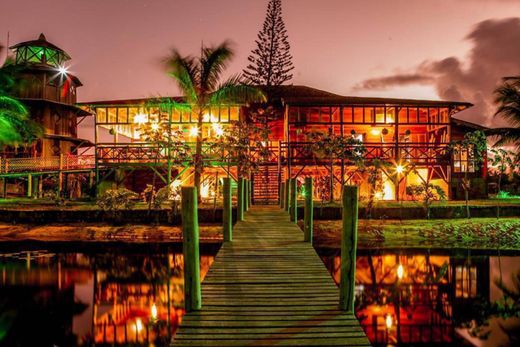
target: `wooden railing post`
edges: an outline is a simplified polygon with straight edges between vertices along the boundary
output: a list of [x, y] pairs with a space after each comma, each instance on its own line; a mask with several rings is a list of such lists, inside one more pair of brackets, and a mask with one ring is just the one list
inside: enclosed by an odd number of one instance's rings
[[341, 256], [340, 295], [340, 309], [349, 312], [354, 312], [356, 256], [357, 244], [358, 214], [358, 186], [343, 186], [343, 201], [342, 224], [343, 224], [341, 238]]
[[245, 206], [244, 197], [244, 178], [239, 178], [237, 184], [238, 184], [237, 191], [237, 221], [243, 221], [244, 219], [244, 204]]
[[285, 211], [289, 212], [289, 197], [290, 183], [290, 179], [287, 179], [285, 183], [284, 198], [284, 207]]
[[224, 178], [223, 181], [223, 238], [225, 242], [232, 241], [232, 199], [231, 182], [231, 178]]
[[27, 183], [27, 197], [30, 198], [32, 197], [33, 193], [33, 182], [32, 178], [33, 178], [31, 174], [28, 174]]
[[289, 207], [290, 219], [291, 221], [297, 223], [297, 179], [293, 177], [290, 181], [290, 190], [289, 188], [290, 194], [290, 209]]
[[281, 209], [285, 209], [285, 183], [283, 182], [280, 183], [279, 199], [280, 201], [279, 200], [280, 207]]
[[199, 233], [198, 216], [197, 193], [196, 187], [181, 187], [181, 205], [183, 236], [184, 275], [185, 309], [189, 312], [201, 309], [201, 294], [200, 271], [199, 248]]
[[60, 154], [59, 157], [59, 162], [58, 181], [58, 196], [62, 197], [61, 196], [63, 188], [63, 154]]
[[305, 200], [304, 223], [304, 241], [312, 244], [313, 240], [313, 177], [305, 177]]
[[250, 178], [248, 181], [248, 193], [249, 191], [248, 198], [248, 210], [251, 207], [253, 199], [252, 181]]

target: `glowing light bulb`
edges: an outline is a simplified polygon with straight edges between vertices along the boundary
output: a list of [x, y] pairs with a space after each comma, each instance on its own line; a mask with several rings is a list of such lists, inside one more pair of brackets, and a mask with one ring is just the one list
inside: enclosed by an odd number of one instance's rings
[[153, 320], [156, 320], [158, 316], [158, 312], [156, 304], [154, 304], [156, 303], [152, 304], [151, 309], [151, 316]]
[[159, 130], [159, 124], [156, 122], [155, 122], [151, 124], [151, 128], [153, 132], [154, 130], [154, 132]]
[[404, 167], [401, 165], [397, 165], [396, 167], [396, 171], [398, 174], [402, 174], [404, 171]]
[[64, 66], [59, 66], [57, 70], [58, 70], [58, 72], [62, 75], [66, 75], [68, 72], [68, 68]]
[[377, 192], [374, 194], [374, 198], [377, 200], [379, 200], [383, 199], [384, 195], [383, 192]]
[[142, 322], [140, 318], [137, 318], [136, 322], [135, 327], [137, 331], [138, 332], [142, 331], [143, 327], [143, 326]]
[[219, 137], [223, 135], [224, 133], [223, 129], [221, 125], [217, 123], [213, 123], [213, 129], [215, 133], [216, 136]]
[[370, 131], [373, 136], [377, 136], [381, 134], [381, 130], [380, 130], [376, 128], [372, 128], [374, 129], [370, 129], [372, 130]]
[[399, 264], [397, 268], [397, 276], [400, 281], [404, 276], [404, 269], [402, 264]]
[[148, 118], [149, 117], [145, 114], [141, 113], [134, 115], [134, 123], [141, 125], [147, 122]]
[[198, 136], [199, 131], [197, 126], [192, 126], [194, 127], [191, 127], [189, 132], [190, 134], [190, 136], [194, 137]]
[[386, 327], [389, 329], [393, 326], [393, 320], [391, 315], [389, 314], [387, 314], [385, 320]]

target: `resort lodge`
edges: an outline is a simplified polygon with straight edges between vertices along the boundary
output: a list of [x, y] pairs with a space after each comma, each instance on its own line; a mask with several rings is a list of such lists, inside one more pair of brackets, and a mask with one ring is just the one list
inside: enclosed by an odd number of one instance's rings
[[[202, 127], [204, 166], [201, 194], [203, 199], [213, 199], [217, 195], [222, 177], [237, 177], [236, 163], [211, 146], [233, 121], [254, 122], [269, 129], [269, 138], [258, 148], [251, 149], [251, 156], [258, 156], [258, 168], [251, 176], [254, 203], [277, 203], [280, 195], [280, 183], [290, 178], [314, 177], [316, 200], [328, 189], [337, 200], [344, 183], [360, 185], [360, 195], [366, 198], [372, 193], [377, 200], [406, 200], [415, 198], [407, 193], [407, 187], [427, 182], [441, 187], [449, 199], [462, 199], [464, 194], [461, 184], [462, 177], [467, 176], [472, 180], [470, 197], [486, 196], [486, 162], [480, 169], [467, 153], [459, 150], [455, 156], [449, 149], [451, 142], [462, 138], [465, 133], [484, 128], [455, 118], [472, 104], [460, 102], [343, 96], [305, 86], [292, 86], [260, 87], [268, 99], [263, 105], [225, 105], [205, 111]], [[16, 55], [16, 63], [24, 68], [24, 79], [28, 82], [19, 96], [30, 108], [32, 117], [45, 127], [45, 137], [23, 151], [3, 151], [1, 176], [4, 182], [4, 193], [41, 195], [42, 183], [50, 178], [58, 178], [60, 192], [71, 186], [69, 180], [88, 182], [90, 193], [116, 184], [141, 193], [155, 178], [157, 188], [168, 185], [178, 186], [189, 183], [194, 171], [187, 162], [176, 160], [180, 142], [193, 148], [197, 133], [197, 110], [183, 110], [175, 105], [182, 104], [183, 97], [86, 102], [76, 105], [76, 90], [81, 84], [77, 78], [61, 68], [63, 61], [70, 59], [66, 52], [49, 43], [42, 34], [38, 40], [18, 44], [12, 47]], [[358, 164], [345, 158], [319, 156], [309, 151], [309, 134], [315, 132], [354, 139], [364, 146], [364, 165], [372, 165], [374, 161], [383, 162], [380, 189], [374, 192], [369, 187], [366, 170], [361, 170]], [[83, 118], [94, 116], [94, 143], [77, 138], [77, 129]], [[149, 129], [166, 134], [178, 134], [176, 140], [167, 135], [163, 140], [147, 136]], [[81, 150], [90, 145], [90, 151]], [[259, 156], [260, 150], [268, 155]]]

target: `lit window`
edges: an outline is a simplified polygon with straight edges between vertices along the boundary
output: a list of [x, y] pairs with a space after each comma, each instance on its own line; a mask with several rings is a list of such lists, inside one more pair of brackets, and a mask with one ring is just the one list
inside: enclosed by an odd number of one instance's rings
[[471, 173], [475, 172], [475, 163], [472, 157], [471, 152], [466, 149], [456, 148], [453, 154], [453, 167], [455, 173], [462, 173], [466, 172]]

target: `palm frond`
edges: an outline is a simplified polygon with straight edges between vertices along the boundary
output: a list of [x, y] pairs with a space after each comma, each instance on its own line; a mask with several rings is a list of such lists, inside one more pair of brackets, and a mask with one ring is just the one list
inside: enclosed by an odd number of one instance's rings
[[493, 139], [497, 139], [497, 142], [493, 145], [496, 147], [507, 145], [512, 145], [520, 149], [520, 128], [496, 128], [492, 129], [486, 129], [485, 134]]
[[210, 98], [210, 104], [215, 105], [221, 104], [238, 103], [266, 102], [266, 96], [261, 90], [253, 86], [243, 83], [240, 75], [235, 75], [230, 78], [219, 86], [212, 94]]
[[196, 104], [198, 98], [197, 87], [200, 76], [200, 68], [196, 63], [195, 59], [191, 57], [182, 57], [177, 50], [173, 50], [171, 55], [166, 61], [169, 74], [176, 80], [186, 99], [187, 103]]
[[230, 47], [230, 43], [226, 41], [214, 48], [204, 48], [200, 59], [201, 71], [200, 86], [202, 93], [207, 93], [215, 90], [218, 86], [219, 81], [224, 70], [227, 66], [230, 60], [234, 55], [234, 53]]
[[496, 112], [495, 111], [495, 116], [499, 116], [505, 119], [510, 122], [513, 126], [520, 127], [520, 82], [514, 82], [506, 81], [502, 86], [498, 87], [495, 91], [495, 102], [499, 105]]

